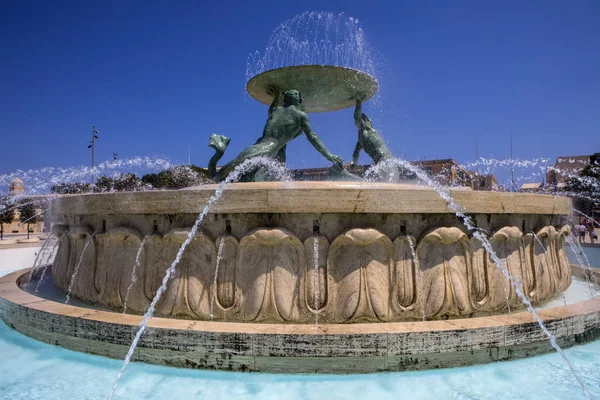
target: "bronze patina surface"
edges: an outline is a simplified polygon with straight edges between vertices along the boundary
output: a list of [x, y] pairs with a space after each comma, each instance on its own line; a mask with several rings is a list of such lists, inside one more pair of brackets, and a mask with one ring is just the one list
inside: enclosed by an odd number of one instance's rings
[[247, 85], [247, 91], [252, 97], [265, 104], [271, 104], [273, 97], [267, 93], [270, 87], [278, 87], [283, 90], [290, 89], [296, 89], [303, 95], [302, 110], [306, 112], [323, 112], [339, 110], [355, 106], [354, 96], [358, 93], [365, 93], [365, 100], [371, 98], [378, 90], [378, 84], [376, 79], [367, 73], [350, 68], [326, 65], [301, 65], [280, 68], [264, 72], [252, 78]]

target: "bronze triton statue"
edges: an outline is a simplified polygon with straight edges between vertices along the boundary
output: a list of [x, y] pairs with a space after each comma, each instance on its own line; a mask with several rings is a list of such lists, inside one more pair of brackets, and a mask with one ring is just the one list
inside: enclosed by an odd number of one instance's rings
[[315, 132], [312, 131], [307, 114], [299, 109], [302, 99], [301, 94], [296, 90], [287, 90], [283, 93], [284, 107], [278, 107], [280, 91], [274, 87], [268, 90], [269, 94], [273, 96], [273, 101], [269, 108], [267, 121], [261, 138], [253, 145], [245, 149], [235, 158], [217, 171], [217, 164], [223, 155], [230, 139], [222, 135], [212, 135], [209, 144], [216, 152], [209, 162], [208, 170], [210, 177], [214, 178], [219, 181], [224, 180], [233, 169], [248, 159], [260, 156], [272, 157], [284, 163], [285, 159], [286, 144], [304, 132], [312, 145], [326, 158], [334, 163], [335, 169], [343, 170], [343, 159], [330, 153]]
[[393, 158], [392, 152], [390, 152], [378, 131], [374, 129], [370, 120], [362, 111], [362, 101], [367, 97], [363, 94], [358, 94], [356, 97], [356, 105], [354, 113], [354, 118], [355, 124], [358, 129], [358, 140], [353, 153], [351, 166], [357, 166], [360, 152], [363, 149], [372, 159], [375, 164]]
[[[371, 120], [362, 111], [362, 103], [367, 95], [360, 93], [355, 96], [356, 104], [354, 115], [355, 124], [358, 129], [358, 139], [352, 157], [352, 162], [349, 167], [353, 168], [357, 166], [359, 157], [361, 150], [364, 150], [368, 156], [372, 159], [374, 164], [378, 164], [395, 159], [378, 131], [374, 129]], [[383, 168], [379, 168], [376, 179], [380, 181], [396, 182], [401, 179], [415, 179], [416, 175], [410, 171], [402, 167], [393, 164], [393, 162], [388, 165], [382, 164]]]

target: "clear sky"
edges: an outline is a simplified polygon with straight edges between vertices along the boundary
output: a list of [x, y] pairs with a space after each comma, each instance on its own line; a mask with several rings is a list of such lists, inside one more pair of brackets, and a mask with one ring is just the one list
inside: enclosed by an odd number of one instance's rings
[[[475, 160], [475, 135], [479, 136], [479, 155], [501, 159], [509, 157], [509, 131], [512, 126], [515, 157], [526, 159], [600, 152], [600, 1], [587, 1], [298, 1], [294, 2], [222, 1], [113, 1], [22, 1], [4, 2], [0, 10], [0, 134], [1, 140], [0, 173], [51, 166], [89, 165], [90, 159], [89, 142], [92, 123], [101, 131], [96, 150], [96, 162], [111, 159], [115, 150], [121, 159], [136, 156], [161, 156], [186, 164], [190, 145], [192, 163], [205, 167], [213, 151], [206, 146], [211, 133], [222, 133], [233, 139], [222, 161], [227, 161], [261, 135], [268, 108], [244, 94], [246, 61], [250, 52], [263, 50], [272, 31], [281, 23], [307, 10], [343, 12], [360, 20], [369, 45], [385, 60], [380, 79], [380, 107], [367, 103], [365, 109], [396, 155], [414, 159], [453, 158], [462, 163]], [[351, 108], [340, 112], [310, 115], [313, 127], [333, 153], [350, 162], [356, 138]], [[290, 167], [313, 167], [330, 165], [302, 136], [287, 147]], [[361, 162], [370, 162], [362, 153]]]

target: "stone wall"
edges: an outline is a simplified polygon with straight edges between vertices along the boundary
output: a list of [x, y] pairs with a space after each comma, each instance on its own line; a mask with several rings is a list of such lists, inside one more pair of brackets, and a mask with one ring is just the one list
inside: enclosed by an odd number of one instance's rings
[[[157, 314], [204, 320], [212, 319], [227, 321], [309, 323], [316, 320], [326, 323], [384, 322], [457, 318], [503, 313], [522, 306], [515, 289], [476, 239], [457, 227], [432, 225], [440, 219], [429, 218], [419, 234], [404, 233], [392, 236], [383, 222], [380, 228], [346, 228], [361, 225], [360, 218], [348, 219], [336, 215], [335, 224], [319, 224], [320, 233], [308, 234], [300, 222], [311, 216], [278, 216], [282, 225], [256, 227], [252, 215], [245, 215], [245, 229], [237, 227], [235, 233], [225, 222], [223, 231], [217, 234], [214, 219], [191, 240], [157, 308]], [[143, 234], [128, 224], [111, 226], [91, 237], [94, 230], [91, 225], [55, 226], [55, 234], [60, 237], [59, 250], [53, 266], [53, 276], [56, 287], [65, 292], [71, 287], [73, 296], [91, 303], [121, 309], [127, 296], [127, 309], [144, 313], [161, 283], [164, 275], [188, 235], [189, 229], [169, 229], [164, 233]], [[535, 230], [539, 239], [515, 226], [500, 227], [490, 236], [491, 244], [520, 288], [534, 304], [546, 301], [569, 287], [571, 280], [571, 272], [565, 249], [565, 235], [569, 235], [569, 227], [548, 225]], [[130, 279], [139, 253], [136, 282]], [[73, 283], [73, 273], [80, 262], [81, 266]]]

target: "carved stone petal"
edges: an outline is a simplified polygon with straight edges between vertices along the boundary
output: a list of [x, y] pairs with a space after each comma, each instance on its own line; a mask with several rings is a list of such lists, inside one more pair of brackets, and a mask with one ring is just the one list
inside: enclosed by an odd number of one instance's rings
[[[150, 274], [153, 278], [150, 286], [153, 290], [155, 295], [157, 289], [161, 286], [166, 270], [170, 267], [176, 256], [178, 251], [188, 235], [188, 231], [172, 231], [163, 236], [161, 243], [162, 250], [153, 266], [154, 271]], [[185, 275], [182, 271], [182, 265], [177, 265], [174, 276], [168, 281], [167, 287], [156, 307], [157, 313], [163, 315], [187, 314], [187, 307], [182, 304], [185, 300]]]
[[300, 285], [300, 281], [299, 277], [303, 275], [303, 271], [306, 265], [306, 260], [303, 246], [296, 237], [287, 237], [281, 241], [276, 249], [271, 248], [272, 258], [272, 289], [275, 307], [280, 317], [286, 321], [293, 321], [300, 318], [299, 307], [300, 299], [304, 299], [303, 292], [304, 287]]
[[[166, 250], [164, 248], [162, 235], [157, 234], [153, 234], [146, 237], [145, 250], [144, 249], [145, 256], [144, 271], [145, 269], [144, 280], [144, 292], [146, 299], [151, 300], [155, 297], [157, 291], [161, 284], [162, 280], [165, 276], [166, 270], [170, 265], [168, 257], [164, 257]], [[173, 259], [170, 260], [172, 262], [175, 256], [175, 254], [170, 254]]]
[[[70, 276], [67, 276], [70, 262], [72, 241], [74, 240], [70, 236], [70, 230], [67, 234], [59, 236], [59, 244], [57, 253], [53, 262], [52, 275], [55, 286], [60, 290], [65, 293], [67, 292], [69, 283]], [[92, 234], [86, 228], [85, 233], [81, 232], [78, 236]], [[74, 227], [72, 230], [77, 228]]]
[[457, 316], [471, 313], [469, 275], [470, 263], [469, 242], [467, 236], [457, 228], [438, 228], [425, 236], [419, 243], [417, 250], [417, 255], [419, 262], [425, 295], [425, 314], [427, 318], [434, 318], [442, 316]]
[[215, 245], [206, 235], [196, 235], [190, 243], [183, 256], [181, 261], [182, 267], [181, 271], [186, 275], [182, 277], [186, 282], [185, 293], [186, 309], [180, 311], [186, 313], [193, 312], [196, 316], [207, 318], [210, 314], [210, 290], [213, 280], [217, 257]]
[[236, 277], [237, 285], [240, 289], [241, 303], [243, 307], [242, 316], [244, 320], [252, 321], [258, 319], [263, 307], [268, 306], [269, 298], [268, 294], [269, 278], [269, 260], [270, 256], [269, 251], [265, 251], [259, 242], [250, 237], [244, 237], [240, 243], [238, 250], [236, 265]]
[[[515, 227], [504, 227], [495, 233], [491, 238], [490, 242], [496, 254], [502, 261], [512, 280], [519, 284], [520, 289], [524, 291], [527, 286], [524, 281], [523, 267], [524, 265], [523, 236], [519, 228]], [[493, 311], [501, 309], [506, 309], [508, 303], [512, 307], [520, 306], [522, 303], [510, 281], [506, 277], [499, 266], [489, 257], [488, 262], [489, 267], [488, 274], [490, 281], [490, 299], [488, 311]]]
[[142, 241], [138, 232], [128, 228], [113, 228], [104, 233], [97, 234], [95, 237], [98, 246], [97, 269], [95, 278], [96, 286], [100, 290], [96, 301], [104, 305], [117, 308], [122, 307], [127, 288], [130, 284], [131, 272], [135, 263], [136, 256]]
[[241, 293], [243, 307], [242, 318], [246, 320], [273, 320], [277, 321], [297, 319], [301, 315], [300, 306], [305, 304], [304, 293], [301, 289], [302, 275], [306, 267], [306, 260], [302, 243], [289, 232], [282, 229], [259, 229], [252, 232], [240, 241], [236, 265], [236, 281]]
[[537, 232], [537, 236], [542, 245], [533, 236], [530, 246], [530, 252], [536, 284], [532, 298], [533, 302], [540, 302], [552, 298], [555, 294], [556, 283], [555, 281], [553, 260], [551, 247], [548, 251], [551, 244], [550, 233], [552, 232], [546, 227]]
[[354, 229], [335, 239], [331, 246], [328, 258], [328, 268], [336, 287], [336, 293], [335, 310], [333, 310], [333, 317], [335, 321], [368, 321], [385, 320], [389, 319], [390, 273], [395, 248], [388, 237], [373, 229]]
[[[91, 230], [83, 227], [78, 227], [79, 229], [75, 229], [67, 235], [70, 241], [67, 272], [66, 277], [70, 286], [72, 284], [72, 295], [84, 301], [93, 301], [98, 293], [94, 284], [94, 280], [96, 273], [96, 243], [95, 238], [90, 241], [92, 235]], [[81, 263], [75, 281], [72, 283], [73, 275], [80, 261]], [[89, 240], [89, 246], [85, 247]], [[85, 253], [82, 252], [85, 248]]]
[[490, 283], [488, 275], [488, 270], [489, 258], [487, 252], [478, 239], [472, 236], [470, 240], [471, 261], [472, 271], [471, 292], [472, 302], [475, 308], [482, 310], [487, 310], [490, 308], [487, 303], [489, 302]]

